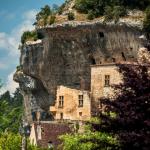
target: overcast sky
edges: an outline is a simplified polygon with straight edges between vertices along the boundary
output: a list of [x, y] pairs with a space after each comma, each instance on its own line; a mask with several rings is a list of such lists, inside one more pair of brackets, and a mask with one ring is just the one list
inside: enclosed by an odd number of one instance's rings
[[18, 85], [12, 80], [13, 74], [15, 71], [17, 65], [19, 65], [19, 52], [18, 47], [20, 40], [21, 35], [24, 31], [28, 30], [32, 30], [34, 27], [31, 25], [34, 23], [36, 14], [40, 9], [42, 7], [46, 5], [47, 4], [51, 6], [54, 4], [58, 4], [58, 5], [62, 4], [64, 0], [0, 0], [0, 20], [1, 18], [0, 25], [0, 78], [4, 84], [3, 89], [0, 90], [0, 94], [2, 91], [9, 90], [12, 94]]

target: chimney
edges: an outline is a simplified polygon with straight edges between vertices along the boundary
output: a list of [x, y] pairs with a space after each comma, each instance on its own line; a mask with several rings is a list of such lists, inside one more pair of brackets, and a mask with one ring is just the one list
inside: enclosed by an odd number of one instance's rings
[[40, 122], [41, 114], [40, 110], [39, 112], [38, 110], [36, 113], [36, 118], [38, 122]]

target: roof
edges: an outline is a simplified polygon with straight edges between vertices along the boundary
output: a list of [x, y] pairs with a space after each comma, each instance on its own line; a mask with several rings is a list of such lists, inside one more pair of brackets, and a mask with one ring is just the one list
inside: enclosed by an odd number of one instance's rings
[[[54, 146], [55, 147], [56, 147], [61, 144], [61, 141], [59, 140], [59, 136], [67, 133], [71, 133], [71, 127], [70, 129], [69, 124], [62, 123], [52, 122], [43, 122], [37, 123], [39, 122], [34, 122], [35, 133], [37, 141], [37, 145], [43, 148], [47, 148], [48, 147], [48, 143], [51, 142]], [[37, 133], [37, 126], [40, 125], [41, 129], [41, 140], [38, 139], [37, 136], [38, 138]]]

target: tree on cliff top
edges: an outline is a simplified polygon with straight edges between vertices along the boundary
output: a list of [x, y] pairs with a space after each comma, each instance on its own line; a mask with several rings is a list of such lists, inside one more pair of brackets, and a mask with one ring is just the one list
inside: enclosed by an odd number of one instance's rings
[[[76, 10], [82, 13], [87, 13], [92, 12], [92, 13], [95, 17], [102, 16], [106, 14], [107, 14], [107, 21], [108, 19], [108, 15], [111, 16], [111, 20], [116, 18], [117, 17], [125, 16], [128, 9], [136, 9], [145, 10], [150, 4], [150, 0], [75, 0], [75, 6]], [[105, 11], [109, 9], [111, 8], [110, 14]], [[113, 13], [114, 11], [114, 15]], [[121, 8], [123, 9], [120, 9]]]

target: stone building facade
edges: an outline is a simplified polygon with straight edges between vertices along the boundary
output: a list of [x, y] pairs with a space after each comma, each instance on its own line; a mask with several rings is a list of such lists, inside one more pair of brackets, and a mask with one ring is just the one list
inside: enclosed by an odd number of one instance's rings
[[91, 117], [91, 107], [90, 92], [88, 91], [76, 89], [71, 88], [63, 86], [58, 86], [57, 91], [56, 101], [55, 106], [51, 106], [50, 108], [50, 112], [53, 113], [54, 117], [54, 119], [59, 120], [89, 120]]
[[102, 107], [100, 102], [101, 98], [107, 97], [112, 98], [114, 96], [114, 92], [112, 86], [112, 85], [116, 85], [122, 82], [122, 74], [120, 74], [118, 68], [117, 64], [104, 64], [100, 65], [95, 65], [91, 66], [91, 95], [92, 113], [96, 114], [98, 110]]
[[94, 112], [95, 115], [98, 111], [100, 107], [100, 99], [104, 97], [112, 97], [113, 95], [113, 90], [111, 86], [111, 85], [118, 84], [121, 82], [121, 75], [118, 70], [118, 68], [116, 64], [104, 64], [102, 65], [95, 65], [91, 66], [91, 91], [88, 91], [71, 88], [63, 86], [58, 86], [57, 90], [57, 94], [55, 104], [55, 106], [50, 106], [50, 111], [53, 115], [55, 120], [80, 120], [84, 121], [89, 120], [92, 116]]

